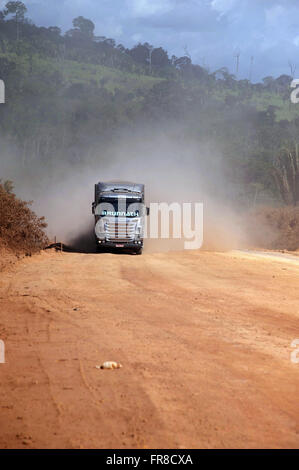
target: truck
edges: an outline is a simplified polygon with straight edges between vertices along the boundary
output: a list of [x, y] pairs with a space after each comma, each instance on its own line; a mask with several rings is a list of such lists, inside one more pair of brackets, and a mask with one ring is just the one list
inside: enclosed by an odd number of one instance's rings
[[145, 206], [145, 189], [144, 184], [139, 184], [130, 182], [114, 181], [100, 182], [95, 184], [94, 202], [92, 204], [92, 212], [95, 218], [95, 227], [94, 227], [97, 250], [100, 252], [111, 250], [129, 251], [139, 255], [142, 254], [144, 240], [145, 218], [149, 213], [149, 208]]

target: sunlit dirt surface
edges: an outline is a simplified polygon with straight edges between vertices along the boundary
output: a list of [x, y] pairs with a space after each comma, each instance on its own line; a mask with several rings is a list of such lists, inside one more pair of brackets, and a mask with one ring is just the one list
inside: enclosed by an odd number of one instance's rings
[[[0, 339], [5, 341], [5, 364], [0, 364], [0, 448], [241, 448], [295, 448], [299, 446], [299, 363], [291, 362], [292, 341], [299, 337], [299, 258], [244, 252], [215, 253], [192, 251], [138, 255], [58, 253], [51, 250], [24, 260], [0, 274]], [[106, 361], [122, 362], [123, 368], [116, 370], [102, 370], [96, 367]]]

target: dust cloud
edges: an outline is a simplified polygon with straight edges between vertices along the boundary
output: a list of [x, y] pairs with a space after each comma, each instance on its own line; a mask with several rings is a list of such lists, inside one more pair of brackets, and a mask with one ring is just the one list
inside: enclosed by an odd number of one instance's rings
[[[33, 208], [37, 214], [45, 216], [48, 224], [48, 235], [51, 240], [61, 241], [92, 252], [95, 247], [93, 229], [94, 220], [91, 211], [91, 205], [94, 195], [94, 184], [99, 181], [112, 180], [124, 180], [144, 183], [146, 190], [146, 203], [159, 202], [202, 202], [204, 206], [204, 249], [218, 250], [245, 247], [248, 243], [248, 237], [242, 228], [242, 218], [238, 209], [232, 202], [236, 197], [225, 178], [224, 164], [221, 154], [212, 143], [200, 145], [184, 138], [174, 124], [166, 130], [143, 128], [136, 130], [125, 130], [109, 145], [100, 144], [98, 152], [86, 152], [79, 161], [73, 162], [58, 161], [50, 168], [33, 161], [23, 165], [19, 162], [14, 150], [7, 148], [5, 153], [6, 157], [0, 160], [0, 174], [2, 178], [14, 180], [16, 195], [27, 200], [33, 200]], [[145, 251], [167, 251], [173, 249], [183, 249], [184, 240], [152, 240], [147, 238], [145, 242]]]

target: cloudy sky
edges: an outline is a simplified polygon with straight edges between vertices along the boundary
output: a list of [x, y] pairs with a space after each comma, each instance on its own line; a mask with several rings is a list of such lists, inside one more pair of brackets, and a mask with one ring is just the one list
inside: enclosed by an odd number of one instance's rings
[[[297, 65], [297, 73], [299, 77], [299, 0], [50, 0], [25, 0], [29, 16], [37, 25], [50, 26], [57, 25], [65, 31], [70, 28], [72, 19], [80, 15], [92, 19], [96, 26], [96, 34], [114, 38], [119, 43], [130, 46], [138, 42], [149, 42], [156, 46], [161, 46], [167, 49], [170, 55], [184, 55], [187, 49], [194, 63], [208, 66], [211, 71], [226, 65], [234, 74], [236, 67], [236, 54], [240, 54], [239, 78], [249, 78], [251, 56], [253, 59], [253, 70], [252, 77], [255, 82], [268, 75], [277, 76], [284, 73], [290, 74], [289, 62]], [[0, 5], [6, 3], [0, 0]]]

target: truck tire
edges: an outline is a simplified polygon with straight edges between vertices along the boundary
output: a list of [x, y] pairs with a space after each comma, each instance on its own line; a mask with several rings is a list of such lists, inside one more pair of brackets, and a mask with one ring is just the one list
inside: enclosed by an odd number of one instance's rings
[[137, 249], [136, 248], [135, 253], [137, 255], [141, 255], [143, 250], [143, 248], [141, 247]]

